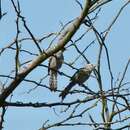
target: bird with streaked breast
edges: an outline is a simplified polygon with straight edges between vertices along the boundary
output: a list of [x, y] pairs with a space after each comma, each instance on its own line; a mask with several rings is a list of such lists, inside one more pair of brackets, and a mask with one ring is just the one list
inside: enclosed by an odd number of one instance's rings
[[50, 76], [49, 83], [51, 92], [52, 91], [56, 91], [57, 87], [57, 72], [61, 67], [63, 63], [64, 59], [63, 53], [64, 49], [61, 50], [57, 52], [57, 53], [50, 57], [49, 62], [48, 68], [48, 72]]
[[77, 71], [76, 72], [73, 76], [72, 75], [71, 81], [60, 94], [59, 97], [63, 98], [62, 99], [63, 101], [64, 99], [72, 88], [72, 87], [76, 85], [76, 84], [81, 85], [90, 77], [91, 72], [95, 69], [96, 65], [91, 64], [87, 64], [85, 67], [81, 68]]

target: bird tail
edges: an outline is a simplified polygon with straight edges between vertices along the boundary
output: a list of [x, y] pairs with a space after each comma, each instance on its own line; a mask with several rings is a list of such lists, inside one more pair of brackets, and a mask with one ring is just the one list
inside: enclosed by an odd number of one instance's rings
[[58, 96], [62, 98], [63, 101], [64, 99], [67, 95], [71, 89], [75, 84], [74, 82], [70, 82], [68, 86], [66, 87], [65, 88], [61, 93], [61, 94]]
[[52, 91], [56, 91], [57, 87], [57, 72], [52, 70], [50, 70], [50, 76], [49, 83], [51, 92]]

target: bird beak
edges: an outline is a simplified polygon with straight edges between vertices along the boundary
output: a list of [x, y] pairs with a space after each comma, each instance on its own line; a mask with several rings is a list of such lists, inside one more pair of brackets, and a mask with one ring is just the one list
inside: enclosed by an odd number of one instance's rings
[[98, 65], [93, 65], [93, 71], [97, 66]]
[[97, 67], [97, 65], [92, 65], [95, 67], [93, 68]]

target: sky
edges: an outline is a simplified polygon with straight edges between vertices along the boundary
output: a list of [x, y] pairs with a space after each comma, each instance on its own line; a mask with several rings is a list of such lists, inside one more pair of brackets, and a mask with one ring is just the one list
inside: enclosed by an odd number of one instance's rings
[[[25, 18], [27, 25], [35, 36], [36, 37], [42, 37], [50, 33], [55, 32], [53, 33], [59, 32], [63, 25], [77, 17], [81, 11], [80, 6], [73, 0], [40, 0], [36, 1], [30, 0], [19, 0], [21, 8], [21, 13]], [[127, 62], [130, 57], [130, 51], [129, 36], [130, 32], [129, 25], [130, 14], [129, 16], [130, 5], [128, 5], [123, 11], [109, 33], [105, 42], [108, 48], [110, 58], [111, 62], [112, 70], [114, 77], [114, 81], [118, 77], [119, 73], [122, 73]], [[4, 126], [3, 130], [38, 130], [42, 126], [43, 122], [49, 120], [49, 123], [54, 123], [52, 122], [59, 121], [68, 115], [64, 113], [60, 116], [56, 116], [53, 108], [25, 108], [9, 107], [6, 113], [5, 118]], [[60, 101], [58, 94], [60, 93], [52, 93], [47, 89], [39, 87], [28, 94], [28, 91], [36, 85], [33, 84], [22, 82], [18, 88], [14, 91], [12, 99], [13, 102], [17, 101], [28, 102], [53, 102]], [[16, 15], [13, 7], [10, 0], [2, 1], [2, 8], [3, 12], [7, 12], [7, 15], [4, 16], [0, 22], [0, 29], [1, 27], [0, 36], [1, 45], [0, 43], [0, 49], [4, 47], [10, 43], [14, 41], [16, 34], [16, 25], [15, 21], [16, 19]], [[95, 27], [102, 33], [110, 24], [117, 13], [121, 7], [126, 1], [122, 0], [113, 0], [113, 2], [109, 3], [102, 8], [98, 17], [95, 23]], [[0, 71], [1, 74], [5, 75], [10, 74], [11, 70], [15, 68], [15, 62], [14, 58], [15, 54], [13, 50], [8, 50], [3, 53], [0, 57], [0, 62], [1, 66]], [[101, 73], [102, 71], [102, 78], [105, 89], [108, 90], [110, 87], [108, 68], [106, 58], [104, 54], [101, 61], [102, 65]], [[39, 82], [39, 79], [47, 74], [47, 69], [38, 67], [27, 76], [28, 79], [33, 79]], [[85, 53], [92, 63], [96, 64], [97, 54], [98, 54], [97, 45], [94, 45], [88, 49]], [[78, 47], [82, 50], [94, 39], [93, 33], [89, 33], [77, 43]], [[73, 47], [69, 47], [64, 54], [66, 63], [71, 63], [77, 56], [76, 52]], [[35, 53], [39, 53], [38, 52], [34, 44], [30, 41], [24, 41], [22, 46], [23, 48]], [[61, 91], [69, 81], [69, 79], [63, 76], [58, 76], [58, 86]], [[20, 56], [20, 62], [22, 63], [29, 60], [32, 60], [35, 56], [22, 53]], [[69, 67], [64, 64], [61, 71], [71, 76], [72, 76], [75, 71]], [[73, 66], [78, 68], [83, 67], [86, 63], [84, 59], [80, 58]], [[30, 37], [20, 22], [20, 29], [22, 33], [20, 34], [19, 38]], [[76, 33], [72, 39], [74, 41], [86, 30], [85, 26], [81, 26], [80, 30]], [[66, 129], [73, 130], [84, 129], [89, 130], [90, 127], [83, 126], [81, 127], [63, 127], [64, 130]], [[44, 40], [41, 45], [43, 48], [47, 48], [53, 37], [52, 38]], [[88, 83], [91, 86], [96, 86], [92, 89], [98, 92], [98, 86], [94, 83], [94, 79], [90, 79]], [[126, 81], [129, 81], [130, 79], [128, 75], [130, 74], [130, 69], [129, 69], [126, 76]], [[72, 100], [76, 97], [72, 96], [68, 96], [68, 100], [67, 98], [66, 101]], [[48, 76], [43, 82], [43, 84], [48, 85]], [[62, 107], [57, 107], [57, 114], [64, 108]], [[92, 112], [99, 112], [99, 110], [91, 110], [93, 116], [96, 118], [96, 115]], [[52, 128], [49, 130], [58, 130], [63, 128], [61, 127]], [[5, 78], [0, 77], [1, 82], [7, 81]], [[45, 61], [43, 64], [47, 65], [49, 61]], [[86, 104], [87, 107], [91, 106], [91, 104]], [[77, 109], [77, 113], [79, 112], [81, 108]], [[84, 0], [80, 0], [81, 3], [84, 3]], [[90, 17], [91, 17], [95, 14], [91, 14]], [[88, 119], [87, 117], [82, 120]], [[9, 79], [8, 83], [11, 81]], [[99, 105], [97, 108], [101, 107]], [[100, 120], [97, 118], [98, 122]]]

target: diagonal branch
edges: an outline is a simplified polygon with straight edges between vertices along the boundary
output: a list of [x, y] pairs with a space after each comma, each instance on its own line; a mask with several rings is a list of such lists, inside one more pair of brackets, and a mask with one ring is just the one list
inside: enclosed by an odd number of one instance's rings
[[74, 21], [68, 29], [68, 31], [64, 38], [62, 38], [62, 39], [58, 41], [57, 45], [53, 47], [48, 49], [47, 51], [36, 57], [37, 58], [33, 60], [31, 64], [27, 67], [28, 68], [19, 73], [18, 74], [15, 78], [3, 92], [4, 93], [0, 94], [0, 106], [2, 106], [6, 99], [17, 87], [24, 79], [28, 74], [40, 64], [44, 61], [49, 57], [60, 50], [61, 49], [67, 44], [76, 32], [82, 23], [82, 22], [88, 14], [89, 8], [90, 10], [91, 0], [86, 0], [85, 6], [79, 17]]

